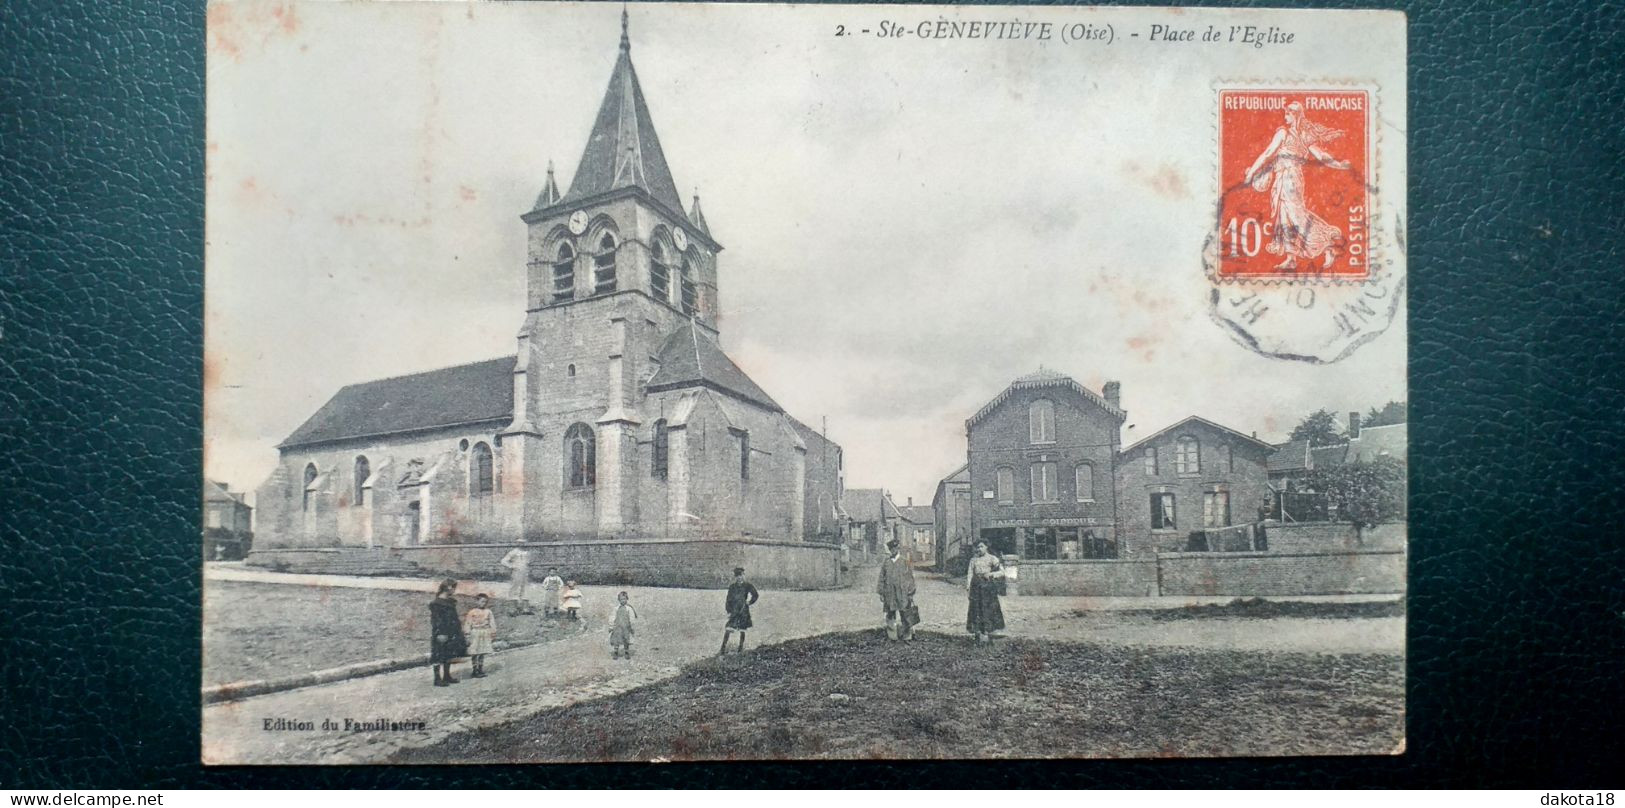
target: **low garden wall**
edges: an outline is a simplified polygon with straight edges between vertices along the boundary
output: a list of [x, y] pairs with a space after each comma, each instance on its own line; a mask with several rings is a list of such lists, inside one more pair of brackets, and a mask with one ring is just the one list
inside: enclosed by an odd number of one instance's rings
[[[549, 568], [557, 568], [561, 576], [587, 584], [669, 586], [725, 589], [736, 566], [744, 566], [751, 581], [767, 589], [821, 589], [841, 586], [840, 547], [826, 544], [740, 540], [699, 541], [667, 539], [644, 539], [525, 543], [531, 554], [532, 579], [544, 578]], [[361, 575], [416, 575], [506, 580], [510, 573], [499, 562], [516, 544], [506, 543], [373, 548], [342, 548], [255, 550], [246, 563], [290, 572]]]
[[1370, 550], [1402, 550], [1406, 545], [1406, 523], [1387, 523], [1368, 528], [1359, 533], [1351, 523], [1337, 522], [1283, 523], [1270, 522], [1265, 529], [1269, 551], [1289, 553]]
[[1277, 552], [1271, 535], [1271, 551], [1240, 553], [1165, 553], [1158, 556], [1160, 591], [1163, 595], [1226, 596], [1276, 596], [1404, 593], [1406, 586], [1406, 553], [1402, 550], [1367, 550], [1311, 552]]
[[1018, 591], [1020, 595], [1063, 595], [1105, 597], [1140, 597], [1157, 594], [1157, 562], [1153, 560], [1021, 560], [1017, 569]]

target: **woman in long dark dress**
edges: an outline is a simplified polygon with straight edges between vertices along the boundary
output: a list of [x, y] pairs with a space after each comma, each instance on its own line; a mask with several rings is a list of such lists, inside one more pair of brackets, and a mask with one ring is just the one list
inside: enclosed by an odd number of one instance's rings
[[975, 548], [975, 554], [969, 561], [967, 572], [967, 585], [969, 592], [969, 602], [967, 618], [967, 630], [975, 636], [978, 642], [990, 641], [992, 632], [1004, 629], [1005, 625], [999, 600], [1000, 579], [1003, 575], [1002, 565], [997, 556], [989, 553], [985, 542], [978, 542]]
[[446, 579], [439, 586], [435, 597], [429, 605], [431, 624], [431, 663], [435, 676], [434, 686], [447, 686], [459, 682], [451, 676], [451, 666], [454, 660], [467, 656], [467, 643], [457, 611], [455, 596], [456, 580]]

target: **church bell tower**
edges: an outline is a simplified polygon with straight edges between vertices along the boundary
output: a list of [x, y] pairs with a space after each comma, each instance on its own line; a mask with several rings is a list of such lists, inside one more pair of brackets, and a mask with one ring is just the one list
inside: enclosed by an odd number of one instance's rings
[[[627, 13], [623, 8], [618, 56], [579, 163], [562, 195], [551, 166], [534, 208], [520, 217], [528, 227], [526, 317], [518, 337], [513, 422], [504, 436], [513, 446], [503, 466], [527, 486], [522, 533], [615, 536], [637, 519], [635, 489], [625, 484], [634, 473], [639, 427], [647, 418], [642, 409], [644, 383], [658, 368], [657, 355], [664, 340], [680, 328], [693, 327], [715, 335], [718, 297], [716, 256], [722, 248], [711, 236], [696, 195], [688, 211], [684, 209], [633, 66]], [[586, 451], [565, 438], [592, 430], [593, 474], [574, 473], [567, 451]]]

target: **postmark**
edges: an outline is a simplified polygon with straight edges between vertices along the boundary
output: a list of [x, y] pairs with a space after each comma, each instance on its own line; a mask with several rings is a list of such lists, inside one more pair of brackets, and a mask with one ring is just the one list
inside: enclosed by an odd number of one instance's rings
[[1228, 333], [1247, 348], [1274, 358], [1317, 363], [1336, 362], [1387, 330], [1397, 313], [1403, 291], [1402, 220], [1382, 205], [1379, 140], [1376, 125], [1380, 91], [1375, 85], [1330, 81], [1303, 85], [1220, 85], [1214, 94], [1216, 207], [1214, 224], [1204, 246], [1204, 269], [1210, 283], [1210, 315]]

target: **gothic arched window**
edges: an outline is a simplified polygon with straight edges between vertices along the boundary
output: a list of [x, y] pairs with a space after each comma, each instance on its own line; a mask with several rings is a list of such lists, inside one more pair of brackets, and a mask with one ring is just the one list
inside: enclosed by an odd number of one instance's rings
[[1199, 444], [1197, 438], [1190, 436], [1182, 436], [1177, 441], [1175, 449], [1175, 466], [1176, 474], [1195, 474], [1200, 472]]
[[1029, 419], [1030, 439], [1031, 443], [1055, 443], [1055, 413], [1053, 401], [1047, 399], [1037, 399], [1029, 405]]
[[662, 237], [657, 236], [654, 241], [651, 257], [651, 293], [658, 301], [670, 304], [671, 273], [671, 257]]
[[370, 463], [364, 455], [356, 457], [354, 465], [354, 481], [352, 505], [362, 505], [365, 499], [364, 494], [367, 480], [370, 476]]
[[584, 423], [579, 422], [569, 427], [564, 436], [566, 482], [570, 488], [583, 488], [595, 485], [596, 477], [595, 469], [596, 461], [595, 436], [591, 427]]
[[696, 312], [698, 307], [697, 294], [697, 288], [694, 278], [693, 260], [685, 257], [681, 265], [680, 276], [681, 308], [685, 315], [693, 316]]
[[491, 494], [495, 489], [494, 460], [491, 448], [483, 441], [473, 446], [470, 459], [469, 492], [471, 496], [482, 496]]
[[600, 239], [593, 259], [594, 265], [594, 294], [605, 294], [616, 290], [616, 256], [617, 242], [614, 235], [609, 232], [605, 232]]
[[316, 480], [318, 476], [318, 472], [314, 462], [306, 466], [303, 477], [303, 487], [302, 485], [303, 496], [302, 509], [308, 512], [311, 509], [313, 498], [314, 489], [313, 484]]
[[574, 298], [574, 276], [575, 250], [567, 243], [561, 243], [556, 257], [553, 263], [553, 291], [552, 302], [564, 302]]
[[668, 475], [669, 445], [669, 435], [666, 419], [660, 419], [655, 422], [652, 443], [652, 475], [659, 479], [666, 479]]

